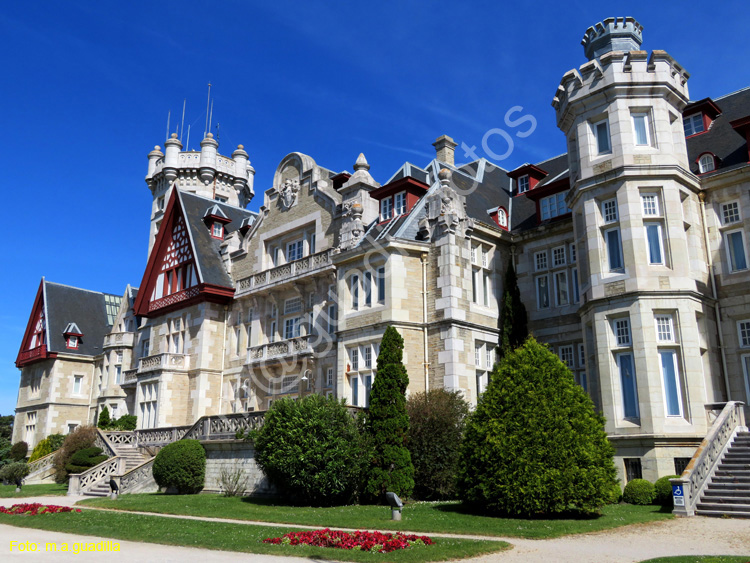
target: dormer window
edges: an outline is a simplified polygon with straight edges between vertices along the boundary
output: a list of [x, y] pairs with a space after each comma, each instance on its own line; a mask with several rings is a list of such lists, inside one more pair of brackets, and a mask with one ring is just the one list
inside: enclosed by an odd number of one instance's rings
[[385, 198], [380, 201], [380, 207], [381, 221], [385, 221], [391, 218], [393, 213], [393, 200], [390, 196]]
[[685, 132], [685, 136], [688, 137], [705, 131], [704, 121], [702, 113], [697, 113], [683, 118], [683, 124]]
[[211, 237], [223, 240], [224, 234], [224, 227], [222, 223], [218, 222], [213, 222], [211, 230]]
[[402, 215], [406, 213], [406, 192], [401, 192], [394, 195], [394, 205], [395, 215]]
[[529, 175], [525, 175], [518, 178], [518, 192], [519, 194], [527, 192], [529, 189]]
[[498, 225], [504, 228], [507, 228], [508, 224], [508, 220], [507, 213], [504, 208], [500, 208], [498, 211]]
[[80, 339], [83, 335], [76, 323], [68, 323], [63, 333], [66, 343], [66, 348], [74, 350], [78, 350], [80, 343]]
[[716, 169], [716, 165], [715, 158], [713, 154], [709, 153], [704, 153], [699, 159], [699, 170], [700, 174], [708, 173]]

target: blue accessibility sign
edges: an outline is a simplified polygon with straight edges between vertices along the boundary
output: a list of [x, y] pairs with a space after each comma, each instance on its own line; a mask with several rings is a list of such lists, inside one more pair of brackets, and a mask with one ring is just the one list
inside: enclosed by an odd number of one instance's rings
[[672, 485], [673, 495], [674, 496], [680, 497], [684, 496], [683, 489], [682, 485]]

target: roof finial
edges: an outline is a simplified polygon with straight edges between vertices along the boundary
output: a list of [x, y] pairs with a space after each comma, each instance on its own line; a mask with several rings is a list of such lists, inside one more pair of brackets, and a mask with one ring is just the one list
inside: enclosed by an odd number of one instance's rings
[[367, 161], [363, 153], [360, 153], [353, 167], [355, 171], [364, 170], [366, 171], [370, 169], [370, 166]]

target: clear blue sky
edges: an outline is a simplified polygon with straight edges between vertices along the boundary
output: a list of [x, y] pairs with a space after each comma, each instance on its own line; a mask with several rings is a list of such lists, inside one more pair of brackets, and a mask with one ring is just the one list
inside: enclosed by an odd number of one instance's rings
[[[206, 83], [213, 83], [214, 123], [220, 123], [220, 152], [227, 155], [242, 142], [256, 171], [254, 209], [258, 208], [280, 160], [293, 150], [309, 154], [321, 165], [334, 170], [350, 170], [359, 152], [366, 153], [374, 178], [383, 183], [406, 159], [423, 166], [434, 154], [431, 142], [444, 133], [478, 148], [487, 130], [506, 127], [503, 116], [514, 105], [536, 118], [538, 127], [530, 137], [517, 140], [513, 153], [499, 165], [508, 168], [558, 155], [565, 149], [550, 102], [564, 72], [585, 62], [580, 40], [587, 27], [609, 16], [634, 16], [644, 27], [644, 50], [665, 49], [690, 72], [691, 98], [716, 97], [750, 85], [750, 13], [745, 0], [708, 5], [703, 2], [528, 2], [339, 2], [235, 1], [87, 2], [4, 2], [0, 10], [0, 43], [3, 55], [2, 120], [2, 183], [8, 239], [2, 242], [0, 300], [0, 415], [14, 412], [19, 376], [14, 364], [40, 278], [94, 290], [122, 294], [127, 283], [139, 285], [146, 260], [150, 197], [144, 181], [149, 150], [165, 141], [167, 112], [172, 111], [172, 132], [187, 97], [186, 125], [191, 124], [190, 148], [197, 148], [205, 125]], [[504, 145], [490, 145], [495, 153], [505, 152]]]

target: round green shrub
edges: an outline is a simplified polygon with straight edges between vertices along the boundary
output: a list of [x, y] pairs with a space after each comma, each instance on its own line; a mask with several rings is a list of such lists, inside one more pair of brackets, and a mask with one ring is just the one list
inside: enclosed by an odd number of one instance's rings
[[62, 445], [65, 438], [63, 435], [58, 433], [59, 434], [53, 434], [41, 441], [35, 447], [29, 459], [29, 463], [48, 455], [59, 449]]
[[205, 479], [206, 457], [205, 450], [199, 441], [187, 439], [175, 442], [166, 446], [159, 451], [153, 463], [153, 476], [159, 487], [176, 490], [179, 494], [194, 494], [200, 492], [204, 486]]
[[603, 417], [598, 414], [589, 396], [574, 380], [572, 373], [548, 348], [530, 336], [522, 346], [505, 355], [493, 371], [487, 388], [467, 422], [458, 474], [459, 497], [477, 511], [516, 516], [529, 516], [557, 514], [572, 510], [594, 512], [609, 502], [616, 475], [613, 459], [614, 451], [606, 436]]
[[108, 459], [108, 456], [102, 455], [103, 449], [96, 447], [92, 447], [79, 450], [72, 455], [69, 462], [66, 466], [66, 471], [70, 474], [75, 474], [82, 473], [91, 468]]
[[28, 452], [28, 444], [24, 441], [19, 441], [14, 444], [11, 448], [10, 453], [10, 458], [14, 461], [20, 461], [25, 460], [26, 456]]
[[408, 447], [415, 470], [414, 479], [414, 498], [421, 500], [439, 500], [456, 498], [455, 478], [461, 451], [461, 445], [466, 418], [469, 413], [469, 404], [463, 397], [462, 392], [442, 389], [433, 389], [426, 393], [422, 392], [410, 395], [406, 404], [409, 417]]
[[132, 431], [136, 429], [137, 425], [137, 415], [124, 415], [119, 418], [114, 420], [110, 424], [110, 429], [126, 431]]
[[627, 483], [623, 492], [623, 500], [627, 503], [637, 505], [650, 505], [654, 499], [655, 493], [654, 485], [651, 482], [644, 479], [633, 479]]
[[361, 480], [367, 457], [363, 452], [363, 442], [355, 422], [342, 402], [312, 394], [298, 401], [283, 399], [276, 401], [266, 415], [264, 425], [250, 437], [254, 440], [256, 461], [281, 494], [298, 504], [331, 505], [350, 502], [354, 497]]
[[27, 463], [23, 461], [17, 461], [4, 466], [0, 470], [0, 480], [5, 481], [11, 484], [15, 484], [19, 480], [23, 479], [29, 474], [30, 470]]
[[676, 475], [670, 475], [659, 478], [654, 484], [655, 493], [654, 498], [654, 503], [663, 506], [669, 507], [673, 506], [672, 486], [670, 479], [680, 477]]

